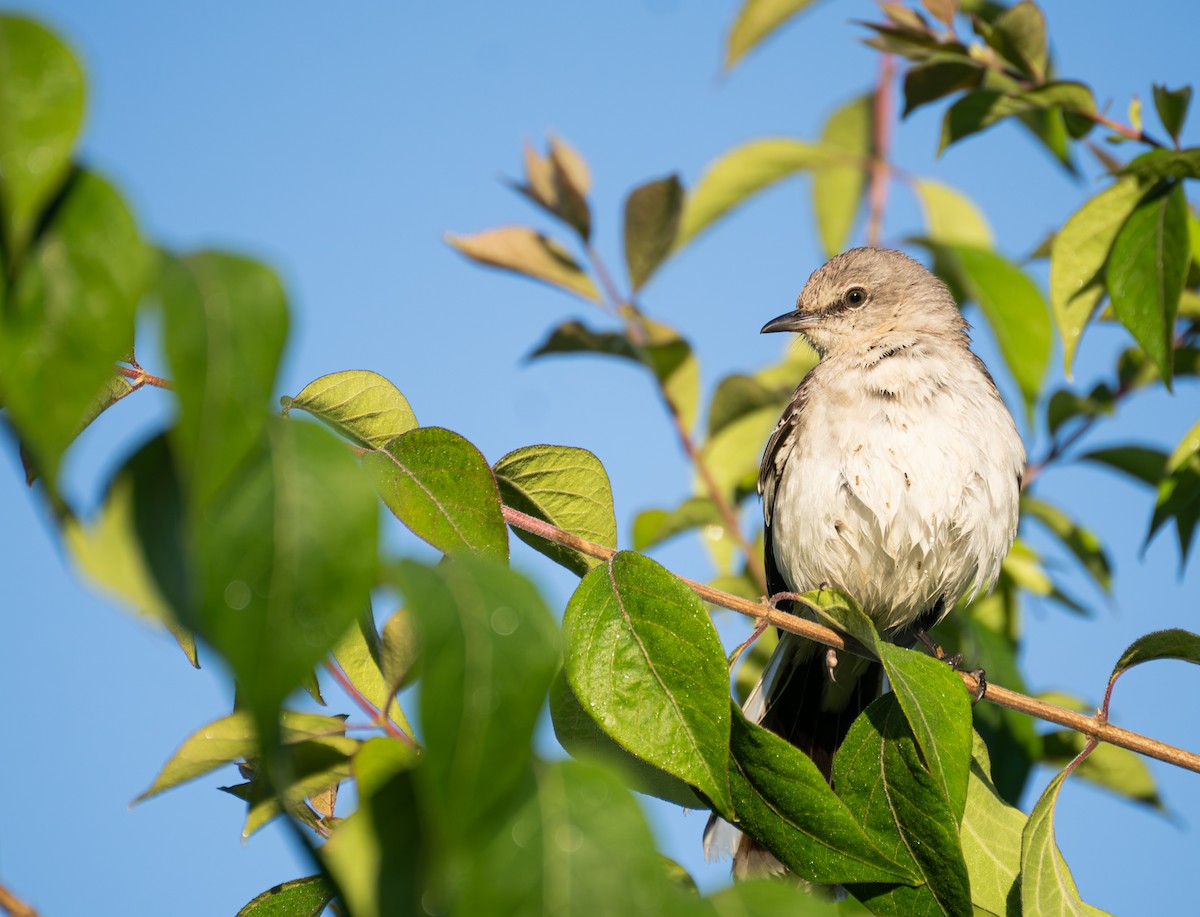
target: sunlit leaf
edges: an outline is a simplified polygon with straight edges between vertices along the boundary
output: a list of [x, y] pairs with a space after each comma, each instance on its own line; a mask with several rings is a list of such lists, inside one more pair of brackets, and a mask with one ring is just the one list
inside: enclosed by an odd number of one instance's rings
[[566, 671], [572, 690], [603, 730], [623, 747], [661, 769], [698, 788], [724, 812], [730, 811], [727, 752], [729, 732], [728, 675], [721, 643], [702, 602], [676, 578], [647, 557], [622, 552], [585, 576], [568, 604], [563, 621]]
[[917, 179], [912, 184], [925, 216], [926, 234], [932, 241], [941, 244], [957, 244], [989, 249], [993, 246], [992, 231], [985, 217], [971, 200], [956, 190], [931, 180]]
[[723, 524], [723, 518], [709, 497], [689, 497], [673, 510], [651, 509], [638, 513], [633, 526], [633, 545], [635, 550], [644, 551], [687, 531], [706, 526], [718, 526]]
[[943, 119], [942, 131], [939, 152], [950, 145], [987, 128], [1008, 117], [1045, 109], [1060, 109], [1067, 113], [1092, 113], [1096, 108], [1090, 89], [1083, 84], [1075, 82], [1049, 82], [1031, 89], [1012, 92], [989, 89], [979, 90], [966, 93], [948, 109]]
[[445, 241], [468, 258], [478, 263], [511, 271], [558, 287], [591, 302], [600, 303], [601, 297], [594, 283], [581, 267], [561, 245], [527, 227], [509, 226], [485, 231], [470, 235], [447, 235]]
[[[537, 445], [514, 450], [499, 460], [493, 467], [502, 500], [509, 506], [589, 541], [616, 549], [617, 531], [610, 481], [604, 467], [596, 456], [584, 449], [563, 446]], [[595, 558], [553, 543], [514, 527], [517, 536], [537, 550], [581, 575], [601, 561]]]
[[726, 38], [724, 65], [726, 69], [732, 68], [743, 56], [788, 20], [812, 4], [815, 0], [744, 0]]
[[1024, 514], [1038, 520], [1075, 556], [1100, 587], [1106, 591], [1111, 590], [1111, 563], [1105, 550], [1095, 534], [1080, 525], [1055, 506], [1026, 495], [1022, 497], [1021, 507]]
[[1004, 801], [998, 793], [992, 781], [987, 746], [977, 733], [974, 738], [966, 805], [960, 831], [963, 853], [970, 877], [972, 904], [993, 915], [1005, 915], [1011, 913], [1009, 901], [1020, 874], [1020, 837], [1027, 818], [1020, 810]]
[[296, 397], [280, 399], [285, 413], [293, 409], [304, 410], [326, 423], [338, 432], [366, 448], [382, 448], [386, 442], [419, 425], [406, 398], [390, 381], [375, 372], [356, 370], [329, 374], [309, 383]]
[[234, 917], [319, 917], [336, 894], [325, 875], [319, 874], [282, 883], [271, 888], [257, 896], [244, 906]]
[[684, 197], [684, 190], [677, 176], [673, 175], [638, 186], [632, 191], [626, 201], [624, 211], [624, 246], [626, 262], [632, 288], [635, 293], [644, 285], [671, 251], [679, 229]]
[[1164, 192], [1152, 192], [1134, 210], [1118, 233], [1112, 247], [1107, 274], [1109, 292], [1115, 314], [1157, 364], [1167, 387], [1171, 387], [1176, 314], [1190, 256], [1187, 219], [1187, 205], [1181, 184], [1174, 184]]
[[[1158, 809], [1164, 808], [1154, 780], [1144, 758], [1127, 749], [1101, 742], [1074, 770], [1073, 774], [1127, 799]], [[1043, 760], [1054, 766], [1063, 767], [1083, 750], [1087, 740], [1081, 733], [1063, 729], [1043, 735]]]
[[1036, 81], [1041, 81], [1046, 72], [1048, 56], [1045, 17], [1037, 5], [1029, 0], [1025, 0], [1006, 10], [994, 19], [985, 34], [986, 41], [1010, 62]]
[[416, 535], [446, 554], [456, 555], [476, 553], [502, 560], [508, 557], [508, 540], [496, 482], [485, 459], [471, 443], [452, 431], [434, 427], [413, 429], [388, 442], [382, 450], [363, 455], [363, 462], [387, 507]]
[[802, 171], [822, 167], [838, 161], [837, 154], [816, 144], [785, 138], [772, 138], [752, 141], [732, 150], [710, 165], [687, 196], [675, 245], [678, 250], [719, 219], [760, 191], [781, 180]]
[[387, 680], [384, 676], [379, 636], [375, 629], [373, 617], [367, 609], [331, 649], [337, 663], [356, 690], [379, 711], [393, 721], [405, 732], [411, 736], [413, 732], [402, 709], [394, 696], [396, 684]]
[[829, 148], [845, 153], [845, 164], [827, 167], [814, 172], [812, 183], [813, 202], [819, 234], [827, 256], [831, 257], [844, 249], [851, 234], [865, 192], [874, 142], [874, 94], [865, 94], [850, 101], [833, 112], [822, 129], [821, 142]]
[[0, 18], [0, 201], [6, 252], [11, 260], [23, 254], [39, 214], [67, 178], [72, 152], [82, 124], [85, 106], [85, 83], [83, 71], [74, 55], [54, 34], [28, 18], [6, 15]]

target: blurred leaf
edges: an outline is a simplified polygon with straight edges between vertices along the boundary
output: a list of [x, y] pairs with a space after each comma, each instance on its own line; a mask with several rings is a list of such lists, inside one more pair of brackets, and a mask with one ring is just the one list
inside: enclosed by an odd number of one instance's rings
[[983, 75], [983, 70], [978, 62], [955, 55], [939, 55], [935, 53], [929, 60], [911, 67], [905, 73], [903, 86], [905, 101], [902, 117], [907, 117], [911, 112], [924, 105], [942, 98], [956, 91], [978, 88]]
[[1073, 177], [1077, 177], [1079, 173], [1074, 158], [1071, 142], [1072, 138], [1079, 139], [1077, 133], [1068, 129], [1068, 123], [1077, 127], [1081, 124], [1090, 126], [1094, 123], [1078, 116], [1055, 109], [1032, 109], [1019, 113], [1016, 117], [1017, 122], [1040, 143], [1043, 148]]
[[[19, 271], [10, 281], [0, 320], [0, 402], [32, 457], [35, 469], [54, 489], [61, 454], [96, 412], [97, 402], [109, 392], [115, 364], [129, 353], [133, 341], [135, 309], [145, 287], [149, 258], [133, 218], [119, 194], [106, 181], [90, 173], [77, 172]], [[54, 159], [53, 143], [48, 143], [46, 155]], [[0, 28], [0, 53], [3, 49], [4, 30]], [[0, 133], [7, 116], [0, 113]], [[3, 159], [6, 174], [9, 157]]]
[[757, 409], [771, 406], [781, 412], [790, 393], [790, 387], [782, 389], [766, 385], [757, 378], [740, 374], [731, 374], [720, 381], [710, 400], [708, 427], [708, 434], [710, 438], [741, 417]]
[[1022, 539], [1018, 538], [1004, 559], [1002, 566], [1003, 573], [1011, 577], [1014, 582], [1022, 588], [1036, 595], [1045, 597], [1050, 596], [1054, 589], [1054, 584], [1042, 565], [1040, 556]]
[[240, 910], [235, 917], [319, 917], [335, 896], [335, 891], [323, 874], [293, 880], [279, 884], [255, 897]]
[[328, 842], [319, 849], [320, 860], [335, 880], [347, 912], [357, 917], [388, 917], [399, 914], [414, 914], [422, 912], [421, 899], [432, 853], [430, 827], [423, 822], [413, 782], [411, 755], [398, 741], [378, 737], [367, 742], [355, 757], [354, 766], [359, 799], [358, 809], [337, 827]]
[[4, 249], [11, 263], [23, 254], [39, 215], [67, 178], [74, 146], [83, 122], [85, 106], [85, 80], [83, 71], [72, 52], [55, 35], [30, 19], [9, 15], [0, 16], [0, 208], [3, 212]]
[[1086, 396], [1064, 389], [1057, 390], [1051, 397], [1047, 407], [1047, 427], [1049, 432], [1053, 437], [1065, 424], [1078, 417], [1092, 417], [1111, 416], [1114, 412], [1114, 395], [1106, 383], [1098, 383]]
[[595, 331], [578, 321], [567, 321], [554, 328], [546, 340], [529, 354], [529, 359], [560, 353], [592, 353], [622, 357], [640, 363], [645, 363], [641, 354], [625, 332], [605, 332]]
[[912, 186], [922, 207], [925, 217], [926, 235], [933, 241], [940, 244], [957, 244], [989, 249], [993, 246], [992, 231], [984, 216], [970, 199], [954, 189], [930, 180], [916, 179]]
[[1010, 92], [989, 89], [973, 91], [965, 94], [946, 111], [943, 121], [939, 153], [954, 143], [983, 130], [1008, 117], [1044, 109], [1059, 109], [1067, 113], [1090, 113], [1095, 111], [1095, 103], [1089, 88], [1080, 82], [1048, 82], [1032, 89]]
[[1021, 269], [997, 253], [966, 245], [940, 246], [951, 255], [968, 295], [980, 307], [992, 330], [1009, 370], [1020, 388], [1029, 415], [1038, 398], [1052, 353], [1053, 331], [1048, 308], [1038, 288]]
[[592, 280], [561, 245], [527, 227], [512, 226], [493, 229], [470, 235], [447, 235], [445, 241], [474, 262], [511, 271], [556, 286], [585, 300], [595, 303], [601, 302], [601, 297]]
[[819, 145], [785, 138], [769, 138], [752, 141], [736, 148], [709, 165], [704, 174], [687, 196], [675, 245], [676, 249], [682, 248], [713, 223], [757, 193], [779, 181], [801, 171], [827, 166], [837, 161], [837, 155]]
[[624, 211], [624, 245], [627, 268], [634, 293], [640, 290], [670, 253], [679, 230], [685, 193], [677, 175], [673, 175], [641, 185], [634, 189], [627, 198]]
[[1143, 483], [1156, 487], [1162, 479], [1166, 469], [1167, 455], [1156, 448], [1129, 445], [1095, 450], [1083, 454], [1079, 458], [1106, 465], [1124, 473]]
[[859, 815], [832, 791], [821, 772], [807, 755], [770, 731], [747, 721], [739, 708], [733, 706], [730, 754], [730, 783], [739, 826], [763, 843], [783, 864], [805, 880], [824, 883], [915, 881], [917, 872], [896, 863], [877, 847], [858, 820]]
[[723, 526], [723, 519], [710, 498], [694, 496], [686, 499], [675, 510], [651, 509], [638, 513], [633, 526], [633, 543], [635, 551], [644, 551], [687, 531], [706, 526]]
[[261, 445], [269, 418], [266, 408], [272, 394], [288, 328], [288, 310], [284, 292], [275, 273], [260, 263], [220, 252], [202, 252], [182, 258], [163, 256], [157, 290], [163, 312], [165, 345], [179, 402], [179, 424], [171, 434], [184, 480], [198, 503], [205, 502], [221, 489]]
[[1050, 275], [1050, 302], [1063, 341], [1065, 369], [1069, 378], [1080, 338], [1105, 292], [1105, 266], [1117, 234], [1144, 194], [1144, 189], [1132, 177], [1120, 180], [1088, 201], [1068, 219], [1053, 242]]
[[1177, 145], [1186, 118], [1192, 96], [1192, 87], [1187, 85], [1171, 91], [1164, 85], [1155, 84], [1152, 90], [1156, 109], [1163, 126]]
[[1021, 501], [1021, 509], [1024, 514], [1038, 520], [1074, 555], [1101, 588], [1107, 592], [1111, 590], [1111, 563], [1106, 552], [1094, 533], [1082, 527], [1059, 508], [1025, 494]]
[[170, 462], [164, 441], [159, 438], [157, 447], [141, 450], [116, 473], [108, 485], [99, 510], [94, 519], [86, 526], [73, 517], [67, 517], [61, 526], [64, 542], [76, 566], [108, 594], [128, 604], [138, 613], [157, 620], [171, 632], [194, 667], [199, 667], [194, 634], [179, 621], [171, 604], [162, 594], [149, 566], [142, 541], [138, 537], [135, 515], [136, 490], [144, 481], [138, 472], [146, 469], [146, 463]]
[[516, 189], [551, 215], [560, 219], [577, 232], [585, 244], [590, 236], [591, 224], [590, 209], [586, 198], [590, 185], [590, 175], [583, 157], [563, 140], [552, 135], [549, 141], [549, 150], [546, 156], [542, 156], [526, 142], [524, 153], [526, 180], [524, 185], [516, 185]]
[[719, 491], [728, 498], [734, 498], [739, 490], [753, 492], [758, 478], [759, 462], [763, 447], [778, 420], [780, 411], [778, 405], [769, 405], [750, 412], [722, 427], [718, 433], [707, 440], [702, 447], [701, 455]]
[[472, 444], [456, 433], [436, 426], [413, 429], [388, 442], [382, 450], [364, 455], [363, 462], [385, 504], [412, 532], [445, 554], [455, 556], [477, 554], [507, 561], [508, 539], [496, 482], [486, 460]]
[[304, 680], [368, 604], [377, 573], [378, 504], [363, 474], [341, 442], [317, 425], [273, 419], [266, 429], [266, 443], [249, 458], [216, 497], [197, 506], [190, 523], [198, 587], [197, 629], [225, 658], [238, 681], [239, 697], [255, 714], [259, 729], [267, 730], [281, 701]]
[[432, 567], [405, 560], [396, 571], [420, 636], [423, 654], [421, 721], [426, 742], [422, 765], [416, 772], [422, 791], [420, 799], [429, 817], [438, 819], [439, 831], [453, 848], [470, 849], [476, 832], [485, 833], [495, 820], [512, 810], [514, 793], [530, 774], [533, 730], [559, 661], [559, 636], [554, 621], [534, 586], [523, 576], [492, 561], [466, 557]]
[[1200, 519], [1200, 423], [1197, 423], [1186, 435], [1168, 459], [1164, 470], [1165, 475], [1159, 484], [1155, 508], [1146, 540], [1147, 544], [1168, 519], [1174, 518], [1180, 545], [1181, 565], [1186, 562], [1197, 524]]
[[994, 915], [1012, 914], [1010, 903], [1014, 888], [1019, 887], [1020, 863], [1020, 837], [1027, 818], [1022, 812], [1002, 799], [992, 781], [987, 746], [977, 733], [974, 737], [966, 804], [961, 830], [963, 856], [970, 876], [972, 904], [977, 908]]
[[1114, 240], [1108, 268], [1108, 286], [1115, 314], [1157, 364], [1167, 387], [1171, 388], [1175, 323], [1179, 300], [1190, 258], [1187, 219], [1187, 204], [1180, 184], [1174, 184], [1164, 192], [1153, 192], [1135, 208]]
[[566, 672], [573, 692], [609, 736], [638, 757], [700, 789], [723, 812], [730, 812], [727, 758], [729, 728], [728, 681], [723, 648], [702, 602], [671, 574], [645, 556], [623, 552], [587, 574], [569, 602], [563, 620]]
[[494, 831], [477, 840], [478, 854], [469, 873], [463, 877], [461, 893], [452, 909], [453, 913], [510, 915], [583, 914], [596, 917], [628, 917], [635, 914], [678, 915], [705, 913], [694, 894], [681, 890], [668, 878], [655, 851], [654, 840], [636, 801], [612, 772], [595, 763], [560, 761], [537, 766], [533, 789], [518, 800], [520, 808]]
[[1046, 22], [1041, 10], [1035, 3], [1025, 0], [1004, 11], [995, 18], [984, 36], [987, 43], [1023, 72], [1033, 78], [1034, 82], [1040, 82], [1046, 74], [1048, 56], [1047, 49]]
[[379, 636], [375, 629], [373, 617], [368, 607], [332, 648], [332, 654], [346, 676], [363, 697], [382, 713], [393, 721], [408, 735], [413, 735], [413, 731], [395, 697], [395, 685], [384, 678]]
[[584, 759], [597, 759], [611, 765], [621, 774], [632, 789], [673, 803], [684, 808], [703, 809], [708, 805], [686, 782], [657, 768], [626, 750], [603, 731], [574, 694], [561, 668], [550, 688], [550, 711], [555, 736], [566, 751], [574, 757]]
[[922, 4], [930, 13], [936, 19], [948, 27], [952, 25], [954, 18], [958, 11], [958, 0], [922, 0]]
[[1161, 149], [1154, 149], [1135, 158], [1124, 167], [1122, 174], [1139, 178], [1144, 190], [1160, 181], [1168, 180], [1172, 181], [1200, 178], [1200, 148], [1189, 148], [1181, 150]]
[[845, 165], [837, 165], [817, 170], [813, 175], [812, 188], [813, 201], [819, 233], [827, 256], [831, 257], [844, 249], [850, 237], [865, 192], [874, 142], [874, 95], [869, 93], [855, 98], [833, 112], [822, 129], [821, 143], [830, 149], [845, 153]]
[[374, 449], [382, 448], [389, 440], [418, 426], [415, 416], [406, 398], [389, 380], [373, 372], [358, 370], [328, 374], [310, 383], [294, 398], [281, 398], [284, 414], [293, 409], [304, 410], [326, 423], [336, 431], [364, 447]]
[[724, 61], [724, 67], [729, 70], [747, 53], [789, 19], [813, 4], [814, 0], [744, 0], [726, 38]]
[[1058, 794], [1069, 771], [1064, 770], [1053, 778], [1030, 814], [1022, 836], [1020, 896], [1022, 912], [1026, 914], [1076, 914], [1092, 916], [1104, 913], [1082, 901], [1070, 871], [1056, 844], [1053, 821]]
[[[1144, 760], [1132, 751], [1102, 742], [1072, 772], [1078, 776], [1129, 800], [1161, 810], [1163, 805], [1152, 775]], [[1050, 732], [1043, 737], [1043, 760], [1047, 763], [1061, 768], [1082, 751], [1087, 740], [1082, 734], [1067, 729]]]
[[383, 626], [380, 644], [380, 661], [382, 674], [390, 692], [394, 694], [410, 680], [419, 657], [419, 649], [411, 614], [405, 609], [400, 609], [389, 618]]
[[[903, 886], [884, 891], [851, 886], [848, 890], [876, 912], [929, 913], [931, 907], [944, 914], [971, 913], [969, 880], [958, 836], [958, 823], [941, 783], [925, 767], [909, 724], [895, 694], [887, 694], [873, 702], [855, 721], [834, 760], [834, 786], [851, 811], [860, 813], [868, 834], [885, 855], [912, 871], [923, 884], [912, 890]], [[877, 905], [873, 900], [878, 893], [886, 900]]]
[[706, 898], [718, 917], [837, 917], [851, 917], [858, 914], [869, 914], [867, 910], [850, 910], [856, 903], [851, 899], [838, 903], [828, 902], [804, 888], [772, 878], [743, 879], [732, 885], [717, 890]]
[[[599, 459], [586, 449], [562, 446], [537, 445], [522, 448], [509, 453], [495, 464], [494, 471], [502, 500], [509, 506], [585, 539], [615, 549], [617, 545], [617, 532], [611, 487], [608, 476]], [[540, 552], [581, 576], [598, 563], [597, 559], [514, 528], [517, 536]]]

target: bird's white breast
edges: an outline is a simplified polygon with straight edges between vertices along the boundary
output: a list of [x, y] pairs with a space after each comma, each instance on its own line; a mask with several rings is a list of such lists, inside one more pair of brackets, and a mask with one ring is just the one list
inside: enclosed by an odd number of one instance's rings
[[786, 581], [799, 591], [828, 585], [853, 595], [883, 630], [905, 627], [942, 598], [947, 611], [962, 594], [993, 584], [1015, 533], [1018, 513], [1018, 476], [1024, 465], [1024, 450], [1012, 420], [980, 366], [964, 351], [949, 359], [934, 349], [918, 355], [900, 354], [873, 363], [849, 358], [826, 360], [813, 372], [821, 376], [808, 386], [795, 444], [777, 486], [772, 517], [776, 561]]

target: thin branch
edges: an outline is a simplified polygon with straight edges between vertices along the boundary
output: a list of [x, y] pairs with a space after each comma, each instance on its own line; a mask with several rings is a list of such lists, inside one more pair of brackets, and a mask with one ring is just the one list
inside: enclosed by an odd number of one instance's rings
[[36, 910], [18, 898], [4, 885], [0, 883], [0, 910], [13, 917], [38, 917]]
[[892, 86], [894, 74], [894, 60], [891, 54], [885, 53], [881, 55], [873, 106], [874, 138], [870, 168], [869, 213], [867, 232], [867, 245], [877, 246], [881, 237], [883, 216], [886, 205], [890, 167], [889, 161], [892, 119]]
[[132, 381], [134, 390], [147, 385], [168, 390], [173, 389], [173, 385], [169, 380], [150, 374], [139, 366], [129, 367], [119, 365], [114, 368], [119, 374]]
[[[1089, 717], [1063, 707], [1038, 700], [989, 682], [983, 699], [994, 704], [1072, 729], [1093, 739], [1128, 749], [1195, 772], [1200, 773], [1200, 755], [1110, 724], [1100, 716]], [[862, 649], [833, 630], [762, 603], [748, 600], [680, 576], [680, 580], [704, 600], [830, 647], [861, 655]], [[503, 511], [507, 523], [600, 560], [609, 560], [617, 551], [583, 539], [504, 505]], [[966, 687], [974, 696], [980, 684], [969, 672], [959, 672]]]
[[378, 728], [382, 728], [392, 737], [400, 740], [414, 749], [420, 750], [419, 744], [391, 721], [385, 712], [380, 710], [358, 690], [337, 665], [327, 660], [326, 668], [346, 693], [375, 723]]

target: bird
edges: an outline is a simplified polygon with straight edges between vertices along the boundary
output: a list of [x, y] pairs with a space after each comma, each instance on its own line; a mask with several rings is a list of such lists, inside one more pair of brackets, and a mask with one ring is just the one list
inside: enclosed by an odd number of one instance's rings
[[[829, 587], [853, 596], [886, 639], [903, 646], [934, 645], [926, 633], [962, 599], [992, 588], [1016, 534], [1025, 449], [1013, 419], [984, 363], [970, 349], [969, 326], [945, 284], [918, 262], [900, 251], [864, 246], [837, 255], [809, 276], [793, 310], [766, 322], [761, 331], [802, 334], [820, 358], [793, 393], [765, 447], [758, 482], [765, 525], [764, 560], [768, 597]], [[831, 785], [834, 756], [854, 720], [883, 690], [881, 664], [833, 650], [785, 631], [744, 706], [745, 715], [805, 751]], [[756, 841], [714, 816], [705, 831], [705, 855], [730, 854], [736, 878], [785, 872], [784, 867]]]

